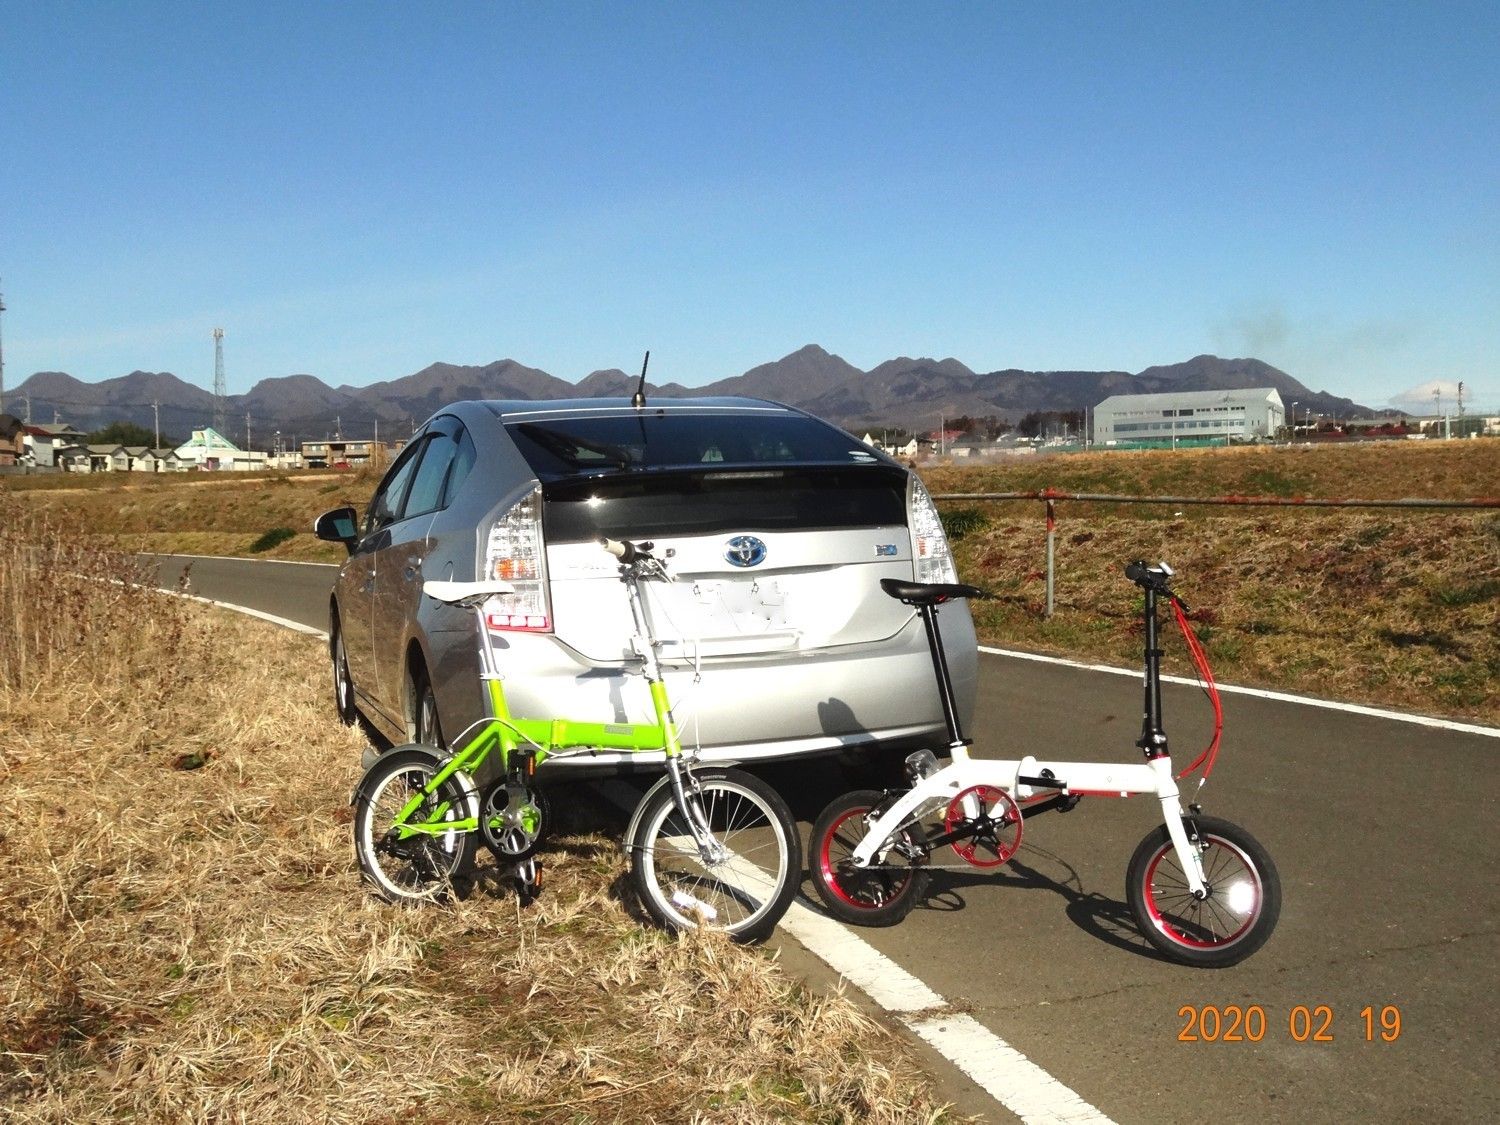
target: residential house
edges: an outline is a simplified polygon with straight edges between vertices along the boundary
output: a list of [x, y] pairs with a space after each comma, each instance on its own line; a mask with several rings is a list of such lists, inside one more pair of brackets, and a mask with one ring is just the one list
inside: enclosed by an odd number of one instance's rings
[[[309, 468], [343, 467], [357, 467], [372, 460], [382, 463], [387, 461], [392, 451], [385, 443], [369, 439], [350, 439], [341, 436], [314, 441], [304, 441], [301, 446], [302, 458]], [[403, 443], [398, 442], [395, 448], [400, 449]]]
[[55, 455], [55, 464], [64, 471], [85, 473], [117, 471], [129, 471], [130, 459], [124, 446], [116, 444], [87, 444], [67, 446], [57, 449]]
[[67, 424], [61, 423], [27, 423], [25, 440], [37, 466], [50, 468], [56, 466], [56, 453], [61, 448], [83, 443], [85, 433]]
[[9, 414], [0, 413], [0, 467], [16, 465], [25, 453], [25, 425], [21, 420]]

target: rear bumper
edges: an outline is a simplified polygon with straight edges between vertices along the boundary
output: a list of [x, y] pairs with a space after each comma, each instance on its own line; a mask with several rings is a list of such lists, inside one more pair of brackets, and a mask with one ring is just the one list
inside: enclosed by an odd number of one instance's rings
[[[932, 745], [946, 739], [930, 654], [919, 619], [914, 618], [886, 640], [814, 651], [703, 659], [698, 666], [669, 666], [664, 672], [683, 744], [707, 762], [760, 761], [818, 754], [891, 741]], [[648, 692], [640, 672], [624, 665], [593, 663], [552, 636], [515, 633], [500, 637], [499, 659], [511, 714], [527, 717], [556, 717], [607, 723], [645, 723], [654, 721]], [[484, 716], [473, 633], [447, 634], [433, 673], [446, 731], [456, 734]], [[966, 728], [972, 719], [977, 681], [977, 647], [967, 606], [957, 603], [942, 607], [939, 616], [961, 721]], [[549, 773], [620, 770], [661, 764], [661, 753], [586, 752], [553, 757], [543, 768]]]

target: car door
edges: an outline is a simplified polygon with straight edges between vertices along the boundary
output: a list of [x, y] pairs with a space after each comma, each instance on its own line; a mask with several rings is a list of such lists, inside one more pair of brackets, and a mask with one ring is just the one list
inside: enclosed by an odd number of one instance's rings
[[[391, 581], [394, 564], [390, 556], [394, 528], [403, 513], [406, 498], [425, 443], [425, 437], [414, 440], [394, 462], [374, 494], [366, 514], [363, 533], [349, 564], [356, 567], [347, 586], [357, 592], [346, 626], [346, 642], [351, 674], [357, 689], [389, 722], [400, 725], [400, 684], [395, 685], [395, 694], [380, 675], [380, 661], [376, 658], [382, 641], [378, 628], [382, 583]], [[357, 631], [354, 618], [360, 619]]]
[[454, 435], [454, 420], [439, 418], [428, 427], [400, 516], [388, 528], [390, 539], [381, 552], [381, 571], [373, 617], [376, 675], [383, 697], [404, 718], [410, 701], [404, 698], [408, 674], [405, 639], [414, 634], [425, 573], [424, 564], [431, 545], [431, 529], [442, 500], [444, 484], [457, 447]]

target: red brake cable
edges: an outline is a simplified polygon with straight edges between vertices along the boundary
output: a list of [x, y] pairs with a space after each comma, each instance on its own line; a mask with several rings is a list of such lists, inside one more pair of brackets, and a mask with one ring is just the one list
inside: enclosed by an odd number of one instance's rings
[[1198, 674], [1200, 684], [1211, 703], [1214, 715], [1213, 737], [1207, 748], [1190, 764], [1177, 774], [1178, 781], [1193, 773], [1201, 764], [1204, 768], [1199, 786], [1206, 782], [1212, 771], [1217, 757], [1223, 728], [1223, 713], [1220, 695], [1203, 646], [1189, 624], [1186, 613], [1180, 600], [1174, 596], [1171, 600], [1175, 616]]

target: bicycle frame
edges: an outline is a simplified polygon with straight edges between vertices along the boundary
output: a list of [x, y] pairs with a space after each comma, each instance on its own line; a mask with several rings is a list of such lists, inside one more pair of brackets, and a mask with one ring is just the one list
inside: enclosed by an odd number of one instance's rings
[[[493, 753], [499, 752], [502, 777], [530, 780], [539, 764], [555, 752], [571, 749], [617, 750], [631, 752], [663, 751], [679, 808], [685, 805], [681, 739], [657, 656], [655, 640], [642, 604], [639, 583], [651, 570], [664, 575], [659, 563], [648, 556], [623, 562], [621, 569], [634, 624], [631, 647], [642, 663], [656, 722], [641, 724], [515, 717], [511, 714], [491, 632], [485, 617], [485, 596], [469, 595], [460, 600], [473, 611], [480, 636], [481, 679], [485, 687], [488, 713], [474, 732], [419, 792], [415, 794], [393, 822], [399, 840], [422, 834], [438, 836], [453, 832], [473, 832], [480, 828], [480, 814], [475, 800], [467, 816], [450, 820], [451, 802], [438, 802], [421, 821], [409, 820], [432, 794], [457, 773], [472, 778]], [[706, 861], [719, 856], [719, 847], [693, 817], [688, 820]]]
[[[972, 758], [958, 725], [949, 676], [933, 604], [918, 605], [926, 629], [948, 729], [950, 765], [917, 780], [911, 789], [870, 821], [866, 833], [849, 858], [856, 867], [867, 867], [882, 859], [903, 827], [979, 785], [1006, 790], [1016, 802], [1039, 802], [1021, 810], [1024, 816], [1062, 805], [1080, 796], [1122, 797], [1151, 793], [1159, 801], [1163, 820], [1193, 895], [1202, 899], [1208, 892], [1198, 850], [1192, 846], [1183, 822], [1184, 814], [1161, 719], [1160, 660], [1157, 589], [1147, 584], [1144, 615], [1146, 627], [1143, 730], [1138, 745], [1147, 759], [1139, 764], [1054, 761], [1043, 762], [1032, 756], [1002, 760]], [[928, 842], [931, 849], [951, 842], [962, 833], [947, 833]], [[1053, 800], [1043, 800], [1049, 790]]]

